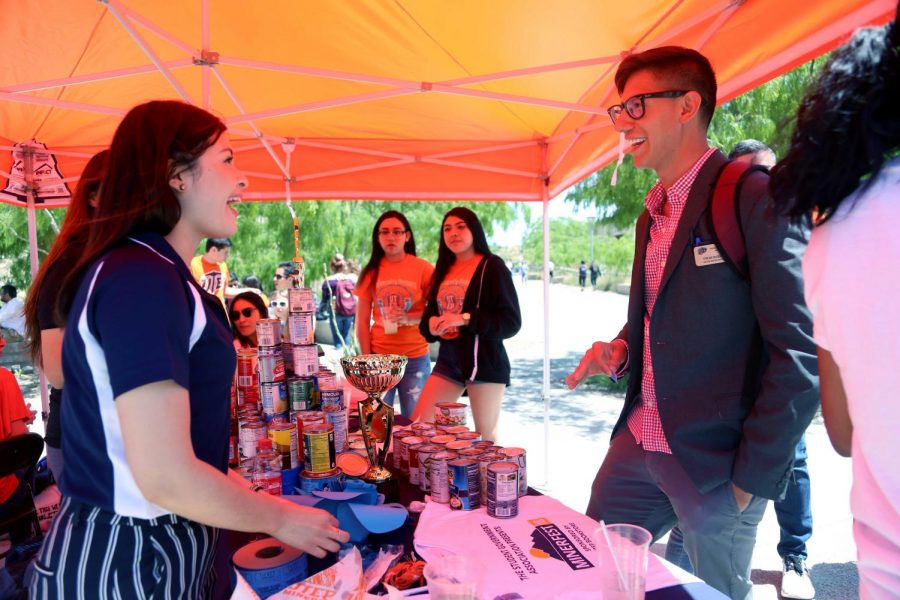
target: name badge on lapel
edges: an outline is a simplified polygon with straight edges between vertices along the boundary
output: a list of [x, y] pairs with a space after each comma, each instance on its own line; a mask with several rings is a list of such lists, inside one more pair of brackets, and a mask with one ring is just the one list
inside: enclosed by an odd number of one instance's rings
[[694, 246], [693, 250], [694, 254], [695, 266], [702, 267], [718, 264], [726, 262], [725, 261], [715, 244], [712, 243], [708, 244]]

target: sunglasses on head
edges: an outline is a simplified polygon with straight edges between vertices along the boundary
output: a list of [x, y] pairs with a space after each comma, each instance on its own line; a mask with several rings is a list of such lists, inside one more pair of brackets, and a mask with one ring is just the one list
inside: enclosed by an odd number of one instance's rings
[[258, 309], [250, 307], [246, 308], [239, 310], [241, 311], [235, 310], [231, 311], [230, 315], [232, 321], [237, 321], [241, 316], [248, 318]]
[[273, 300], [270, 304], [270, 306], [277, 307], [287, 307], [287, 303], [288, 304], [286, 300]]

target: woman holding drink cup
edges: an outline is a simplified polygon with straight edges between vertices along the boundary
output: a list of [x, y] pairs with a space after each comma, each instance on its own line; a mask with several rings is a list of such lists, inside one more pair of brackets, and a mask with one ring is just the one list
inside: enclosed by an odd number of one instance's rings
[[113, 136], [106, 175], [99, 189], [98, 212], [83, 250], [59, 290], [59, 310], [68, 317], [62, 351], [65, 380], [62, 427], [66, 466], [59, 484], [64, 499], [35, 562], [29, 597], [40, 598], [197, 598], [208, 597], [218, 528], [265, 533], [320, 558], [349, 539], [334, 517], [322, 510], [301, 507], [281, 498], [252, 492], [243, 477], [228, 470], [229, 392], [236, 361], [228, 320], [219, 300], [198, 287], [187, 266], [202, 238], [233, 236], [237, 227], [235, 207], [248, 181], [236, 167], [223, 121], [203, 110], [177, 101], [153, 101], [131, 109]]
[[510, 364], [502, 341], [518, 333], [521, 325], [521, 315], [512, 277], [503, 260], [490, 252], [483, 228], [476, 214], [467, 208], [457, 207], [450, 210], [444, 217], [437, 261], [420, 330], [428, 341], [440, 340], [440, 353], [432, 375], [427, 382], [413, 416], [413, 420], [432, 420], [435, 404], [441, 402], [456, 402], [465, 390], [469, 395], [475, 426], [484, 439], [496, 440], [501, 400], [510, 381]]
[[383, 401], [392, 406], [394, 397], [399, 390], [401, 414], [408, 417], [412, 414], [431, 368], [428, 344], [417, 328], [423, 312], [427, 290], [434, 268], [429, 262], [416, 256], [415, 239], [408, 220], [401, 212], [391, 210], [382, 214], [376, 222], [372, 234], [372, 255], [362, 271], [354, 292], [358, 298], [356, 321], [356, 332], [362, 353], [398, 354], [409, 357], [404, 376], [397, 385], [386, 393]]

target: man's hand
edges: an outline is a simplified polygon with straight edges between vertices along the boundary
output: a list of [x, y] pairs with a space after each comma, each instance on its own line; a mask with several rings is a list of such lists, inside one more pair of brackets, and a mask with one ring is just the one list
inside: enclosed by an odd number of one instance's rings
[[743, 512], [748, 506], [753, 497], [753, 495], [745, 491], [732, 482], [732, 489], [739, 512]]
[[586, 377], [598, 374], [610, 376], [620, 370], [627, 359], [628, 352], [625, 342], [620, 339], [616, 339], [609, 343], [603, 342], [595, 342], [582, 358], [576, 369], [564, 380], [570, 389], [577, 387]]

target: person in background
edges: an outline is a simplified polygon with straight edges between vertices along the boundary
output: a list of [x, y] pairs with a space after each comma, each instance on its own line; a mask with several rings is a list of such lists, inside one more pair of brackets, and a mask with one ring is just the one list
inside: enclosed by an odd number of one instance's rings
[[350, 334], [353, 327], [357, 306], [357, 301], [354, 292], [357, 277], [350, 273], [343, 255], [339, 253], [333, 256], [330, 265], [332, 273], [324, 281], [322, 285], [322, 302], [327, 308], [328, 318], [334, 344], [336, 348], [341, 349], [346, 345], [350, 345]]
[[271, 297], [269, 307], [269, 318], [278, 318], [281, 322], [283, 330], [287, 326], [289, 310], [289, 304], [288, 289], [280, 289], [275, 291]]
[[69, 205], [60, 231], [34, 279], [25, 307], [29, 347], [34, 363], [40, 365], [50, 384], [49, 409], [45, 433], [48, 464], [53, 475], [58, 481], [62, 476], [64, 465], [61, 443], [61, 404], [64, 381], [62, 362], [62, 346], [66, 322], [58, 317], [57, 307], [58, 291], [65, 277], [75, 266], [86, 245], [97, 202], [97, 194], [106, 169], [108, 150], [104, 150], [94, 155], [85, 165]]
[[262, 290], [261, 282], [255, 274], [251, 274], [244, 277], [241, 282], [244, 288], [257, 293], [263, 300], [267, 308], [269, 304], [269, 298]]
[[399, 395], [401, 415], [408, 417], [412, 416], [425, 383], [431, 371], [428, 343], [419, 331], [419, 325], [424, 309], [428, 288], [434, 269], [429, 262], [417, 256], [415, 238], [407, 218], [400, 211], [385, 211], [377, 220], [372, 231], [372, 253], [361, 274], [355, 292], [358, 298], [356, 331], [362, 353], [398, 354], [408, 357], [405, 373], [400, 382], [385, 394], [384, 402], [392, 406], [395, 396]]
[[268, 318], [268, 307], [260, 294], [254, 291], [247, 291], [239, 294], [231, 300], [229, 314], [234, 340], [235, 349], [257, 348], [256, 324], [262, 318]]
[[656, 540], [679, 522], [684, 533], [684, 545], [698, 576], [733, 599], [752, 598], [751, 561], [757, 529], [768, 500], [782, 496], [791, 472], [795, 448], [818, 408], [818, 381], [810, 316], [803, 302], [800, 262], [809, 230], [775, 214], [767, 195], [768, 174], [752, 171], [745, 180], [736, 201], [748, 256], [749, 279], [742, 279], [724, 259], [696, 261], [696, 251], [717, 252], [706, 214], [715, 178], [728, 159], [709, 145], [707, 135], [717, 96], [716, 76], [707, 58], [692, 49], [668, 46], [628, 55], [619, 65], [614, 79], [622, 102], [607, 109], [615, 128], [623, 137], [637, 168], [653, 169], [660, 180], [649, 191], [636, 227], [636, 243], [627, 322], [613, 342], [595, 342], [566, 381], [572, 389], [589, 375], [604, 374], [618, 378], [630, 369], [625, 405], [612, 434], [611, 444], [594, 481], [586, 514], [599, 521], [634, 524], [648, 529]]
[[588, 269], [586, 263], [583, 259], [578, 268], [578, 282], [582, 292], [584, 291], [586, 283]]
[[592, 261], [589, 268], [591, 284], [593, 289], [597, 289], [597, 282], [600, 275], [601, 271], [599, 267], [595, 261]]
[[805, 295], [812, 314], [821, 380], [822, 415], [834, 448], [843, 456], [852, 456], [851, 505], [858, 563], [861, 600], [896, 598], [900, 587], [900, 472], [897, 468], [896, 443], [900, 422], [897, 394], [900, 390], [900, 317], [894, 304], [900, 293], [897, 265], [900, 261], [900, 240], [895, 229], [900, 217], [900, 28], [896, 19], [885, 27], [860, 29], [846, 45], [834, 51], [800, 105], [796, 125], [786, 157], [773, 169], [771, 187], [777, 205], [796, 219], [814, 218], [814, 228], [803, 262]]
[[476, 430], [487, 440], [497, 440], [499, 412], [505, 389], [510, 383], [510, 364], [502, 341], [515, 335], [521, 327], [521, 313], [512, 277], [502, 258], [491, 253], [483, 228], [476, 214], [467, 208], [455, 207], [445, 214], [442, 224], [437, 263], [429, 288], [427, 304], [419, 326], [421, 332], [427, 341], [440, 341], [439, 355], [431, 375], [426, 382], [413, 416], [414, 420], [432, 420], [436, 403], [457, 401], [464, 391], [468, 392]]
[[[26, 404], [15, 376], [7, 368], [0, 368], [0, 441], [28, 433], [28, 425], [34, 421], [35, 413]], [[25, 481], [16, 473], [0, 477], [0, 522], [16, 514], [28, 500]], [[27, 540], [30, 525], [27, 520], [14, 526], [9, 533], [10, 542], [15, 545]], [[0, 356], [6, 345], [6, 339], [0, 334]]]
[[190, 266], [192, 274], [203, 290], [218, 297], [225, 307], [226, 291], [230, 281], [230, 274], [226, 263], [232, 246], [231, 240], [224, 238], [211, 238], [206, 240], [205, 253], [194, 257], [191, 261]]
[[25, 335], [26, 320], [24, 314], [24, 307], [21, 299], [17, 298], [17, 288], [9, 283], [0, 287], [0, 299], [4, 304], [0, 311], [0, 329], [7, 338], [11, 341], [21, 341]]
[[548, 261], [548, 265], [549, 283], [553, 283], [554, 271], [554, 264], [552, 261]]
[[131, 109], [119, 124], [111, 143], [106, 175], [100, 188], [97, 209], [104, 217], [93, 221], [86, 246], [59, 290], [60, 313], [67, 317], [63, 348], [65, 400], [62, 404], [62, 433], [67, 462], [59, 485], [64, 499], [37, 558], [29, 598], [161, 597], [202, 598], [211, 584], [211, 565], [219, 527], [246, 532], [262, 532], [320, 558], [349, 539], [330, 514], [250, 490], [245, 479], [227, 469], [230, 422], [230, 388], [236, 361], [228, 320], [218, 299], [200, 289], [188, 268], [195, 249], [203, 238], [227, 237], [236, 233], [237, 204], [248, 181], [236, 166], [223, 121], [201, 109], [178, 101], [152, 101]]
[[[781, 597], [802, 600], [815, 599], [815, 591], [806, 562], [808, 555], [806, 543], [812, 535], [812, 520], [810, 482], [807, 461], [805, 434], [795, 448], [793, 469], [787, 485], [784, 498], [773, 502], [780, 529], [780, 540], [777, 546], [777, 551], [782, 560], [783, 570], [781, 585]], [[749, 163], [770, 169], [776, 164], [776, 155], [770, 147], [758, 140], [746, 139], [737, 143], [728, 155], [729, 160]], [[689, 572], [694, 572], [689, 560], [683, 549], [683, 534], [677, 524], [670, 533], [664, 557]]]
[[279, 264], [275, 271], [273, 278], [274, 289], [276, 292], [299, 286], [298, 278], [298, 270], [295, 264], [290, 261], [284, 261]]

